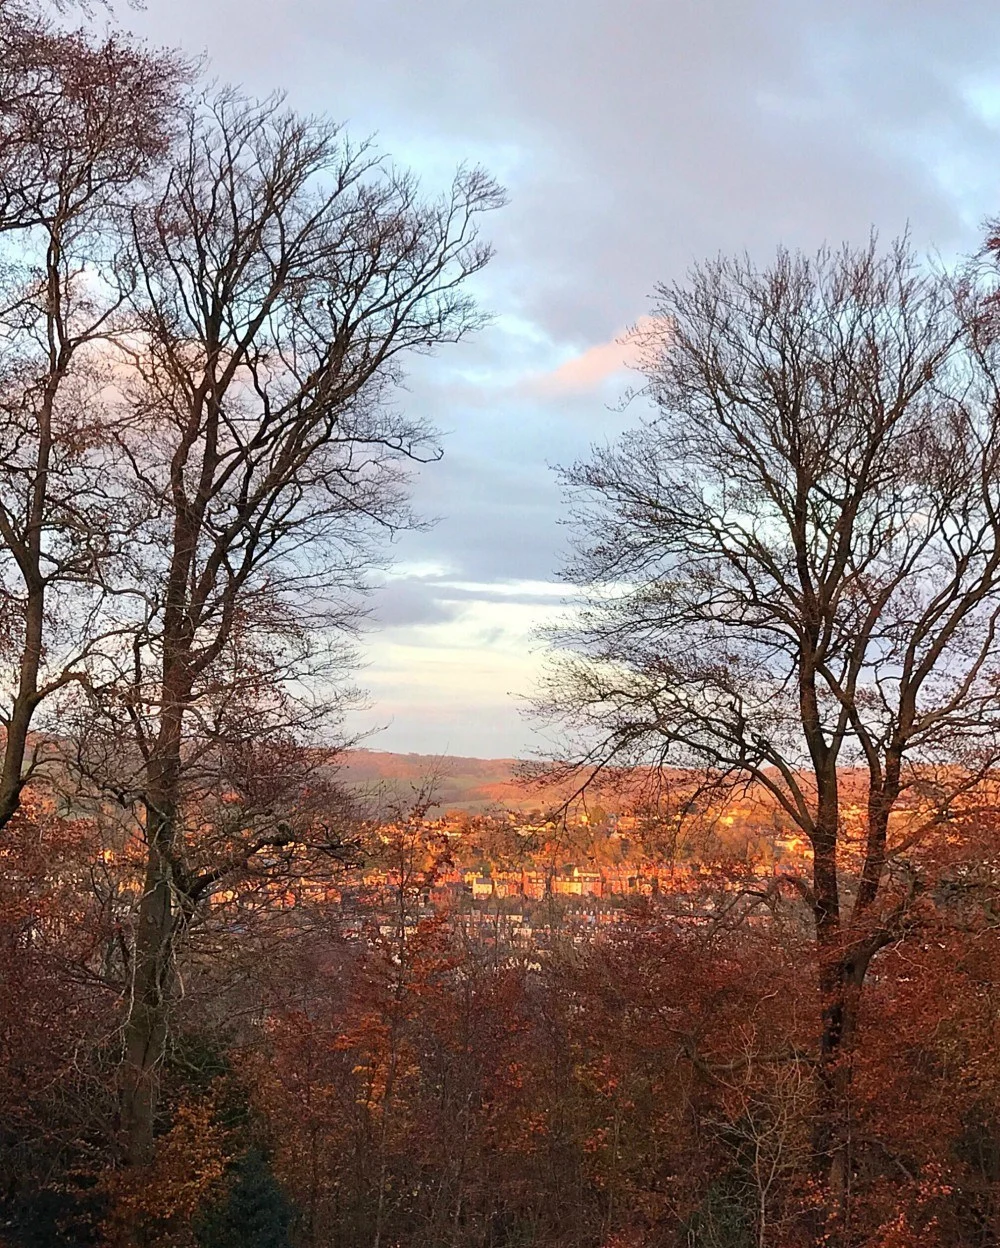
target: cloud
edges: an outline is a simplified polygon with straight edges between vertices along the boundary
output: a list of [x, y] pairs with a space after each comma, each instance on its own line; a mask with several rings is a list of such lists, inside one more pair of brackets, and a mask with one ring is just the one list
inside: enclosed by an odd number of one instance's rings
[[[767, 260], [779, 243], [811, 250], [823, 242], [864, 241], [873, 225], [887, 238], [909, 225], [916, 246], [956, 254], [976, 247], [980, 220], [1000, 210], [997, 145], [1000, 134], [1000, 7], [985, 0], [909, 0], [908, 4], [849, 0], [827, 6], [792, 0], [629, 0], [508, 0], [503, 4], [399, 0], [151, 0], [128, 21], [153, 41], [210, 49], [213, 73], [262, 93], [286, 86], [294, 106], [344, 119], [353, 135], [377, 131], [382, 146], [439, 188], [461, 158], [495, 168], [508, 184], [512, 203], [488, 227], [498, 255], [475, 284], [483, 303], [498, 315], [489, 329], [468, 344], [410, 364], [410, 386], [399, 402], [444, 430], [445, 459], [417, 475], [416, 506], [441, 520], [431, 532], [405, 535], [396, 546], [400, 559], [446, 567], [449, 580], [493, 589], [460, 602], [439, 585], [386, 588], [376, 605], [387, 637], [371, 633], [367, 679], [377, 700], [373, 719], [395, 707], [396, 725], [387, 738], [397, 748], [424, 748], [424, 730], [456, 752], [508, 753], [519, 731], [505, 692], [528, 683], [538, 660], [513, 653], [525, 644], [524, 619], [548, 606], [491, 602], [508, 584], [551, 579], [566, 542], [559, 485], [548, 465], [572, 463], [637, 419], [608, 400], [630, 381], [621, 328], [648, 314], [656, 283], [682, 279], [693, 262], [725, 251]], [[493, 612], [506, 622], [494, 641], [480, 624]]]
[[539, 394], [582, 393], [596, 390], [609, 381], [615, 379], [624, 380], [630, 372], [638, 368], [641, 358], [641, 338], [654, 324], [653, 318], [644, 315], [635, 326], [622, 331], [609, 341], [596, 344], [561, 364], [553, 370], [529, 381], [527, 388]]
[[433, 585], [420, 580], [391, 580], [376, 591], [371, 602], [373, 621], [385, 628], [398, 628], [448, 623], [456, 618], [461, 609], [456, 603], [443, 601], [437, 594]]
[[377, 632], [368, 639], [369, 664], [363, 675], [372, 700], [372, 709], [351, 713], [347, 727], [350, 732], [362, 732], [375, 721], [387, 727], [369, 743], [377, 748], [477, 755], [485, 757], [513, 756], [529, 751], [537, 738], [525, 713], [526, 699], [534, 687], [541, 646], [536, 632], [541, 622], [562, 612], [554, 587], [536, 585], [503, 593], [489, 586], [427, 585], [430, 593], [457, 593], [463, 610], [453, 622]]

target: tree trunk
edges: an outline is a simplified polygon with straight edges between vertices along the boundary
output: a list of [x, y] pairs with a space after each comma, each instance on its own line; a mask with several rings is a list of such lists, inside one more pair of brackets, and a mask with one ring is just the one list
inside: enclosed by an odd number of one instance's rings
[[[8, 724], [0, 782], [0, 831], [19, 809], [24, 782], [24, 765], [31, 722], [39, 701], [39, 676], [41, 669], [44, 639], [46, 586], [41, 572], [43, 539], [42, 535], [48, 501], [49, 477], [52, 455], [52, 415], [57, 393], [68, 365], [68, 357], [64, 349], [57, 351], [53, 345], [50, 349], [50, 368], [38, 417], [36, 462], [30, 497], [28, 520], [23, 543], [14, 541], [11, 545], [23, 580], [25, 592], [24, 638], [19, 667], [18, 684]], [[51, 341], [62, 336], [60, 274], [59, 267], [60, 245], [54, 236], [50, 242], [48, 258], [48, 330]], [[5, 528], [4, 536], [9, 542], [9, 534]]]
[[818, 987], [821, 1009], [818, 1105], [813, 1135], [813, 1153], [817, 1176], [827, 1187], [827, 1228], [836, 1236], [842, 1227], [846, 1208], [849, 1163], [846, 1113], [849, 1072], [843, 1058], [854, 1027], [852, 999], [847, 989], [847, 968], [841, 922], [837, 854], [839, 805], [835, 764], [816, 769], [819, 793], [818, 816], [812, 837], [814, 854], [813, 870], [814, 916], [818, 962]]
[[121, 1113], [127, 1161], [135, 1166], [148, 1163], [152, 1155], [157, 1096], [158, 1069], [165, 1051], [172, 972], [172, 941], [174, 925], [172, 872], [167, 848], [172, 838], [172, 818], [150, 803], [147, 807], [147, 829], [149, 852], [144, 890], [139, 909], [139, 919], [134, 956], [131, 1009], [126, 1025]]
[[134, 1165], [145, 1165], [152, 1157], [157, 1101], [158, 1073], [166, 1048], [169, 1012], [173, 983], [173, 947], [176, 928], [175, 893], [175, 867], [178, 857], [178, 792], [183, 702], [175, 681], [166, 681], [164, 686], [175, 690], [175, 697], [166, 697], [156, 752], [147, 767], [149, 785], [145, 801], [148, 854], [144, 889], [140, 904], [133, 966], [131, 1007], [125, 1029], [121, 1120], [127, 1160]]
[[832, 1244], [842, 1243], [849, 1227], [851, 1177], [853, 1164], [851, 1129], [851, 1088], [853, 1077], [853, 1056], [857, 1044], [862, 990], [871, 956], [870, 947], [861, 941], [844, 949], [825, 977], [821, 974], [821, 989], [826, 1005], [824, 1010], [819, 1073], [820, 1092], [814, 1140], [814, 1155], [819, 1175], [827, 1187], [827, 1233]]
[[40, 583], [29, 590], [26, 608], [25, 637], [19, 672], [18, 689], [13, 701], [4, 747], [3, 765], [0, 771], [0, 830], [6, 826], [19, 808], [24, 781], [24, 764], [31, 721], [38, 702], [38, 680], [41, 663], [44, 610], [44, 591]]

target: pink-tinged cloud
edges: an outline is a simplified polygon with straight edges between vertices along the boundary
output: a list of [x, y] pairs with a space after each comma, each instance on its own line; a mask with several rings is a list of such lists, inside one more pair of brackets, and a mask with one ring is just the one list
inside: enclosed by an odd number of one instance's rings
[[653, 317], [641, 317], [638, 323], [610, 341], [593, 346], [549, 373], [532, 378], [531, 388], [546, 394], [582, 392], [595, 389], [608, 379], [635, 369], [640, 365], [643, 347], [648, 344], [651, 334], [662, 331], [662, 326]]

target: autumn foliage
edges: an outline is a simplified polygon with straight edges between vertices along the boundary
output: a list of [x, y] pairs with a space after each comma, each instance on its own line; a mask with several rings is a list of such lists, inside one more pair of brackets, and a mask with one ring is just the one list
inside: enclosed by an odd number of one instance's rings
[[[427, 909], [426, 893], [455, 850], [419, 826], [384, 825], [368, 846], [369, 874], [380, 854], [382, 884], [360, 890], [350, 906], [317, 890], [278, 910], [257, 903], [243, 911], [241, 937], [247, 953], [219, 958], [209, 927], [186, 947], [182, 976], [192, 994], [178, 1009], [162, 1083], [155, 1156], [145, 1169], [122, 1166], [115, 1089], [123, 998], [114, 988], [117, 933], [95, 887], [93, 826], [30, 807], [19, 814], [4, 862], [3, 956], [13, 971], [3, 1010], [4, 1176], [13, 1242], [176, 1245], [229, 1244], [237, 1226], [260, 1226], [261, 1242], [303, 1245], [775, 1245], [779, 1248], [828, 1242], [824, 1194], [810, 1151], [817, 1100], [815, 1037], [818, 1023], [807, 924], [785, 906], [757, 898], [752, 910], [681, 918], [668, 892], [624, 903], [617, 920], [580, 939], [569, 921], [540, 949], [486, 937], [459, 913]], [[864, 1005], [865, 1044], [848, 1058], [853, 1166], [848, 1243], [869, 1248], [989, 1244], [1000, 1226], [1000, 1091], [994, 970], [1000, 951], [991, 865], [981, 856], [975, 875], [955, 871], [955, 847], [943, 843], [922, 913], [907, 938], [882, 954]]]

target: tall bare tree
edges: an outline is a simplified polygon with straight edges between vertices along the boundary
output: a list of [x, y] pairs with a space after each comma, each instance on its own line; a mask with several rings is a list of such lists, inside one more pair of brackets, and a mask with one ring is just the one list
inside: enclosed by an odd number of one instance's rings
[[0, 779], [0, 828], [18, 808], [22, 789], [39, 758], [28, 737], [40, 703], [83, 673], [88, 653], [109, 623], [101, 614], [112, 562], [120, 552], [127, 508], [109, 470], [114, 453], [102, 397], [107, 369], [101, 346], [123, 312], [133, 281], [112, 263], [122, 215], [141, 192], [152, 169], [166, 156], [186, 69], [174, 56], [150, 52], [116, 35], [100, 40], [54, 26], [29, 5], [0, 3], [0, 597], [4, 748]]
[[[725, 258], [695, 269], [687, 283], [660, 289], [655, 326], [644, 336], [645, 370], [655, 412], [638, 430], [565, 473], [578, 527], [577, 557], [565, 575], [583, 588], [588, 602], [557, 638], [561, 650], [542, 700], [574, 736], [574, 762], [586, 770], [637, 762], [700, 768], [709, 787], [751, 783], [767, 793], [812, 845], [811, 877], [788, 882], [812, 913], [822, 1014], [817, 1158], [829, 1180], [834, 1213], [840, 1209], [852, 1167], [845, 1113], [851, 1051], [858, 1041], [859, 999], [872, 958], [902, 935], [913, 912], [921, 838], [946, 821], [996, 762], [1000, 735], [997, 628], [1000, 621], [1000, 401], [995, 305], [971, 272], [959, 280], [922, 270], [903, 241], [884, 253], [873, 245], [806, 257], [781, 253], [770, 268]], [[847, 809], [845, 769], [861, 769], [861, 812]]]
[[157, 196], [135, 210], [120, 258], [123, 282], [136, 280], [129, 308], [139, 328], [117, 340], [117, 445], [130, 465], [138, 596], [122, 600], [121, 629], [130, 636], [114, 663], [92, 665], [83, 762], [95, 776], [112, 760], [116, 793], [141, 809], [148, 861], [138, 920], [124, 1071], [123, 1118], [131, 1160], [146, 1160], [152, 1147], [157, 1073], [166, 1042], [175, 936], [189, 912], [251, 861], [304, 835], [274, 804], [255, 802], [245, 824], [232, 817], [217, 860], [206, 862], [200, 805], [241, 755], [267, 741], [306, 743], [337, 700], [343, 677], [343, 639], [357, 619], [357, 597], [380, 537], [412, 522], [406, 504], [407, 465], [440, 454], [430, 428], [403, 415], [395, 402], [401, 355], [458, 340], [482, 322], [465, 284], [490, 258], [477, 233], [478, 217], [502, 201], [495, 183], [479, 170], [462, 170], [443, 199], [426, 201], [411, 177], [397, 172], [366, 146], [353, 147], [332, 124], [295, 117], [275, 101], [257, 104], [227, 92], [193, 109]]

